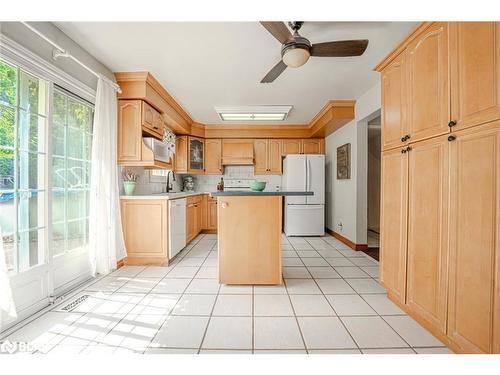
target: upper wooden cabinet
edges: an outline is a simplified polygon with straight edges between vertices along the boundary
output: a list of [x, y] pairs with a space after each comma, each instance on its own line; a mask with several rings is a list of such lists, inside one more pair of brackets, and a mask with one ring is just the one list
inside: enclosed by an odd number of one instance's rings
[[500, 172], [500, 121], [486, 125], [469, 129], [455, 133], [456, 139], [450, 143], [451, 182], [450, 207], [450, 257], [448, 334], [462, 352], [477, 353], [500, 352], [500, 293], [499, 232]]
[[324, 154], [324, 138], [310, 138], [306, 139], [282, 139], [282, 155], [295, 154]]
[[249, 139], [222, 139], [222, 165], [254, 165], [254, 144], [253, 140]]
[[204, 174], [204, 139], [188, 136], [178, 136], [176, 142], [175, 165], [175, 172], [179, 173]]
[[457, 130], [492, 121], [500, 118], [500, 22], [459, 22], [450, 24], [450, 51], [452, 94], [451, 120], [456, 124], [452, 130]]
[[254, 153], [255, 157], [254, 174], [259, 175], [263, 175], [282, 174], [282, 144], [281, 140], [271, 139], [256, 139], [254, 142]]
[[305, 154], [323, 154], [324, 152], [324, 139], [322, 138], [312, 138], [310, 139], [303, 139], [302, 142], [302, 153]]
[[381, 76], [382, 94], [381, 93], [382, 111], [381, 109], [383, 130], [381, 136], [382, 149], [385, 150], [401, 146], [405, 144], [408, 131], [406, 116], [407, 116], [407, 104], [406, 51], [397, 56], [391, 64], [384, 69]]
[[405, 303], [406, 293], [406, 262], [407, 226], [407, 200], [408, 178], [408, 153], [401, 153], [400, 148], [382, 152], [381, 165], [381, 226], [380, 247], [382, 251], [380, 253], [380, 281], [400, 303]]
[[205, 174], [222, 174], [222, 144], [221, 139], [205, 139]]
[[142, 139], [143, 135], [160, 138], [160, 133], [153, 131], [154, 127], [155, 117], [159, 116], [158, 112], [141, 100], [118, 100], [118, 112], [117, 116], [118, 120], [117, 145], [117, 161], [119, 165], [130, 166], [140, 166], [156, 168], [172, 169], [172, 164], [154, 160], [153, 152], [143, 143]]
[[142, 100], [142, 125], [145, 131], [156, 137], [161, 138], [163, 137], [163, 130], [165, 127], [163, 123], [163, 120], [160, 113], [146, 102]]
[[450, 105], [448, 57], [448, 28], [447, 23], [439, 22], [433, 24], [428, 28], [408, 46], [407, 52], [408, 66], [408, 135], [412, 142], [442, 134], [449, 133], [449, 121]]
[[283, 139], [282, 142], [282, 153], [283, 155], [294, 154], [298, 154], [302, 153], [302, 144], [300, 139]]

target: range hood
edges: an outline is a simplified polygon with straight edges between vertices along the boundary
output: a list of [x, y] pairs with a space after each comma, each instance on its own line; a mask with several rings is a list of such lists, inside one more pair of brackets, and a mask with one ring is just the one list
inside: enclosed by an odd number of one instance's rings
[[243, 139], [224, 139], [222, 145], [222, 165], [254, 165], [254, 144], [253, 140]]

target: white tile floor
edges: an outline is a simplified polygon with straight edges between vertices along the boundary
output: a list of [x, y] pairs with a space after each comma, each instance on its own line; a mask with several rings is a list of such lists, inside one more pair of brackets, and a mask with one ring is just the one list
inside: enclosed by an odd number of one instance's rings
[[[447, 348], [391, 302], [378, 283], [378, 262], [360, 252], [353, 251], [332, 237], [312, 238], [283, 238], [282, 247], [284, 284], [276, 286], [235, 286], [219, 285], [217, 278], [217, 248], [215, 235], [200, 235], [182, 252], [169, 267], [153, 267], [131, 266], [121, 268], [108, 276], [92, 282], [72, 298], [7, 336], [8, 340], [34, 343], [39, 353], [115, 353], [121, 352], [158, 354], [175, 353], [295, 353], [299, 354], [334, 353], [451, 353]], [[61, 312], [60, 308], [83, 293], [91, 296], [71, 312]]]

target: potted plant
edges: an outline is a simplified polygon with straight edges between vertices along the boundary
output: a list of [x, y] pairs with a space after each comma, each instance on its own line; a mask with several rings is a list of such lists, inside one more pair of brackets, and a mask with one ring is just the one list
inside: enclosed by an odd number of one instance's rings
[[133, 194], [138, 177], [138, 175], [130, 171], [125, 170], [122, 175], [123, 180], [123, 184], [125, 195], [129, 196]]

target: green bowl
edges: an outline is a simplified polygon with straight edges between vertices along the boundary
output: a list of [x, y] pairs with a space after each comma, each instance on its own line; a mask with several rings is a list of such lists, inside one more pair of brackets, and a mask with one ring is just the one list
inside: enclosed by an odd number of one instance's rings
[[264, 181], [255, 181], [257, 180], [250, 182], [250, 189], [253, 191], [262, 191], [264, 190], [266, 186], [266, 182]]

